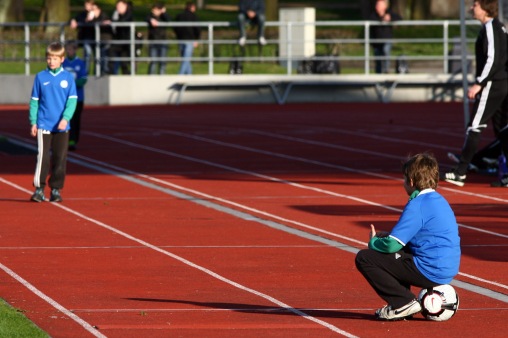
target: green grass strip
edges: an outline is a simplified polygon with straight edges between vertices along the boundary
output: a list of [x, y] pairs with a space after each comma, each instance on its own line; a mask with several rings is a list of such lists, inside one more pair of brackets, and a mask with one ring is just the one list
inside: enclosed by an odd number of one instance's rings
[[16, 309], [7, 304], [6, 302], [0, 299], [0, 337], [21, 338], [48, 338], [49, 336], [34, 324], [23, 314], [23, 310]]

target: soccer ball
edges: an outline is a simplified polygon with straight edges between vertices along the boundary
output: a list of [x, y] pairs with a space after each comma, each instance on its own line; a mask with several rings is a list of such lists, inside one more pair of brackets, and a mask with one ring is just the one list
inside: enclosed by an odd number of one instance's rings
[[426, 319], [434, 321], [445, 321], [454, 316], [458, 309], [459, 305], [459, 298], [454, 288], [450, 285], [440, 285], [435, 287], [421, 290], [418, 296], [418, 299], [422, 307], [422, 314]]

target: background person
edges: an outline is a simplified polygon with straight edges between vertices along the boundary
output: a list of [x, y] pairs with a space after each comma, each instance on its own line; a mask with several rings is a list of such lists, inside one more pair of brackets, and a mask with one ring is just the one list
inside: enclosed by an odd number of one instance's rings
[[[112, 26], [113, 36], [113, 42], [117, 41], [117, 43], [112, 43], [110, 50], [111, 57], [116, 58], [131, 58], [131, 52], [130, 44], [131, 34], [131, 27], [127, 26]], [[125, 23], [133, 21], [132, 4], [125, 0], [118, 0], [116, 3], [115, 10], [111, 17], [111, 23]], [[109, 66], [111, 74], [118, 74], [121, 68], [122, 74], [130, 74], [129, 60], [115, 60], [110, 62]]]
[[95, 31], [94, 22], [95, 16], [93, 8], [95, 4], [95, 0], [84, 0], [84, 10], [71, 19], [69, 24], [71, 28], [77, 30], [77, 35], [78, 43], [83, 49], [83, 57], [85, 61], [87, 69], [89, 71], [91, 64], [91, 60], [94, 53], [95, 39]]
[[87, 75], [86, 66], [83, 60], [82, 60], [76, 55], [77, 45], [75, 41], [69, 40], [65, 46], [66, 56], [62, 65], [65, 70], [72, 74], [75, 80], [77, 95], [77, 102], [76, 109], [70, 122], [69, 150], [76, 150], [79, 140], [81, 125], [81, 117], [84, 106], [84, 87], [87, 81]]
[[238, 22], [240, 34], [239, 42], [238, 42], [240, 46], [244, 46], [246, 43], [246, 26], [249, 22], [249, 24], [254, 24], [258, 26], [257, 37], [260, 45], [266, 45], [266, 40], [264, 36], [265, 22], [266, 21], [264, 0], [240, 0], [239, 5]]
[[[111, 21], [105, 12], [101, 8], [96, 2], [93, 6], [94, 18], [93, 23], [99, 25], [100, 43], [99, 41], [100, 52], [99, 59], [100, 60], [96, 60], [96, 68], [97, 66], [97, 61], [99, 62], [100, 68], [100, 72], [96, 71], [97, 75], [104, 75], [109, 73], [109, 56], [113, 34], [112, 30], [110, 25]], [[93, 47], [95, 50], [96, 44], [94, 42]], [[95, 31], [94, 33], [94, 40], [95, 42]]]
[[[457, 186], [464, 186], [468, 168], [478, 148], [482, 131], [488, 126], [488, 122], [494, 123], [494, 131], [499, 130], [498, 137], [501, 143], [502, 150], [504, 155], [508, 154], [508, 111], [503, 108], [504, 100], [508, 94], [508, 76], [506, 65], [508, 60], [507, 55], [508, 50], [506, 28], [497, 18], [498, 12], [498, 0], [478, 0], [473, 2], [471, 9], [474, 18], [481, 22], [482, 26], [477, 38], [475, 46], [476, 62], [476, 73], [475, 82], [469, 89], [467, 95], [470, 100], [474, 100], [473, 115], [466, 132], [466, 136], [458, 164], [454, 170], [444, 173], [442, 179]], [[508, 174], [497, 181], [497, 186], [508, 187]]]
[[[390, 65], [390, 58], [392, 46], [392, 41], [386, 41], [382, 42], [373, 42], [372, 45], [375, 56], [383, 59], [375, 59], [375, 72], [379, 74], [382, 73], [388, 73]], [[393, 21], [402, 20], [401, 16], [391, 11], [388, 5], [388, 0], [376, 0], [375, 9], [370, 15], [369, 20], [376, 21], [383, 23], [388, 23]], [[370, 39], [390, 40], [393, 39], [393, 26], [389, 24], [376, 25], [370, 25]]]
[[[183, 59], [179, 70], [179, 74], [186, 75], [192, 74], [191, 58], [192, 58], [194, 48], [198, 47], [198, 41], [200, 38], [201, 30], [199, 26], [180, 26], [174, 28], [178, 41], [179, 39], [179, 48], [180, 54]], [[198, 18], [196, 14], [196, 5], [192, 2], [187, 2], [186, 6], [184, 11], [176, 16], [175, 20], [178, 22], [197, 22]]]
[[148, 74], [156, 74], [156, 69], [159, 65], [159, 74], [166, 74], [166, 61], [161, 60], [155, 61], [153, 59], [167, 58], [168, 46], [163, 40], [167, 40], [167, 27], [160, 26], [160, 22], [169, 22], [170, 18], [166, 13], [166, 8], [163, 4], [159, 3], [152, 6], [151, 11], [147, 18], [148, 26], [148, 40], [159, 40], [155, 42], [150, 42], [149, 47], [149, 57], [152, 58], [149, 64]]

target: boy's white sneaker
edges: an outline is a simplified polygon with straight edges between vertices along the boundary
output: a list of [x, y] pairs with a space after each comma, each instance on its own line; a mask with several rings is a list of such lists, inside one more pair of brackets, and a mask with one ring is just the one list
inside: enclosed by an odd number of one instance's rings
[[420, 303], [415, 299], [407, 304], [397, 309], [392, 309], [391, 305], [387, 305], [382, 308], [378, 309], [375, 313], [376, 318], [382, 320], [391, 321], [402, 320], [420, 312], [422, 309]]

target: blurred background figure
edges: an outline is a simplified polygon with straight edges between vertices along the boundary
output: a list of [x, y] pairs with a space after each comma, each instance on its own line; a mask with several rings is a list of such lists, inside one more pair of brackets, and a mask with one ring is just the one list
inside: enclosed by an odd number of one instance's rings
[[[131, 27], [127, 26], [112, 26], [113, 34], [113, 42], [117, 41], [117, 43], [112, 43], [110, 50], [111, 57], [118, 58], [130, 58], [131, 54], [130, 49]], [[118, 0], [116, 3], [115, 10], [111, 17], [111, 23], [123, 23], [132, 22], [133, 20], [132, 4], [125, 0]], [[111, 74], [118, 74], [120, 68], [123, 74], [130, 74], [129, 60], [117, 60], [111, 62], [109, 67]]]
[[239, 0], [239, 6], [238, 23], [240, 32], [239, 45], [243, 47], [246, 43], [246, 25], [249, 24], [257, 25], [258, 27], [257, 37], [259, 45], [266, 45], [266, 40], [264, 36], [265, 20], [266, 22], [265, 11], [265, 7], [264, 0]]
[[78, 46], [75, 40], [68, 40], [65, 46], [66, 56], [62, 64], [63, 68], [72, 74], [75, 80], [77, 95], [77, 105], [73, 116], [70, 121], [69, 148], [70, 151], [76, 150], [77, 144], [79, 140], [81, 124], [81, 117], [84, 106], [84, 101], [85, 97], [84, 92], [84, 87], [87, 82], [87, 70], [85, 62], [76, 55]]
[[[198, 46], [198, 41], [200, 38], [201, 31], [199, 26], [180, 26], [175, 28], [176, 37], [179, 41], [179, 48], [180, 54], [183, 59], [179, 70], [179, 74], [186, 74], [184, 75], [192, 74], [191, 58], [192, 58], [194, 48]], [[175, 20], [178, 22], [197, 22], [198, 18], [196, 14], [196, 5], [192, 2], [187, 2], [184, 11], [176, 16]]]
[[[375, 71], [379, 74], [383, 73], [383, 74], [387, 73], [390, 65], [390, 59], [392, 45], [392, 41], [383, 41], [381, 42], [374, 42], [372, 45], [374, 52], [374, 56], [382, 58], [382, 59], [375, 60]], [[395, 13], [390, 10], [388, 0], [376, 0], [375, 9], [370, 15], [369, 20], [376, 21], [383, 23], [388, 23], [393, 21], [402, 20], [401, 16]], [[373, 39], [389, 40], [393, 39], [393, 26], [389, 24], [376, 25], [370, 25], [370, 38]]]
[[87, 70], [90, 70], [92, 56], [93, 56], [95, 40], [94, 15], [93, 7], [95, 4], [95, 0], [84, 0], [84, 10], [71, 19], [69, 24], [71, 28], [77, 30], [78, 45], [83, 48], [83, 58], [85, 61]]
[[150, 60], [148, 74], [156, 74], [157, 64], [159, 67], [159, 74], [166, 74], [166, 61], [159, 60], [154, 62], [154, 59], [167, 57], [168, 47], [167, 43], [162, 40], [167, 40], [167, 27], [160, 26], [160, 22], [169, 22], [170, 18], [166, 13], [166, 9], [164, 5], [160, 3], [153, 5], [150, 13], [147, 18], [148, 26], [148, 40], [153, 40], [156, 42], [150, 42], [149, 47], [149, 56], [152, 60]]

